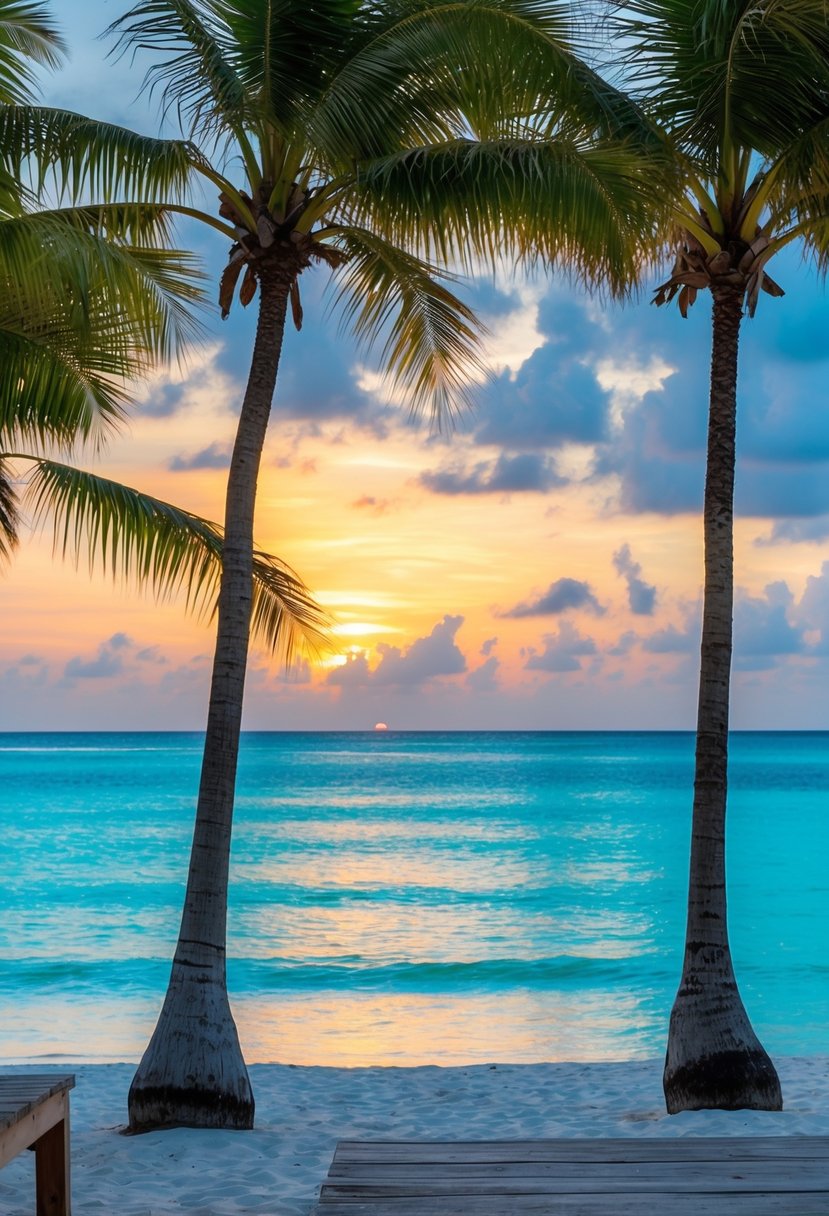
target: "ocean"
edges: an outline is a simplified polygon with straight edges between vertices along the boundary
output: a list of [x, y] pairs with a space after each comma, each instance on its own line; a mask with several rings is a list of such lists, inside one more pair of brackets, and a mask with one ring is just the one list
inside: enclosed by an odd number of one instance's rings
[[[682, 957], [694, 741], [688, 733], [388, 733], [246, 733], [242, 743], [232, 858], [228, 954], [231, 997], [247, 1061], [335, 1065], [627, 1060], [661, 1055]], [[136, 1060], [147, 1043], [164, 991], [177, 932], [202, 750], [199, 734], [0, 734], [0, 1059], [5, 1060]], [[731, 947], [743, 998], [762, 1041], [772, 1054], [829, 1053], [829, 733], [765, 733], [732, 735], [728, 835]]]

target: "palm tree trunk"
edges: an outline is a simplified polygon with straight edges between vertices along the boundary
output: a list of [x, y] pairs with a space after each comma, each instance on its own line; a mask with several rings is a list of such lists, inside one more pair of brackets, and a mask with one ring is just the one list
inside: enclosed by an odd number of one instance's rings
[[275, 265], [259, 277], [260, 299], [256, 339], [228, 477], [222, 574], [218, 606], [217, 634], [198, 804], [181, 928], [163, 1009], [129, 1091], [129, 1120], [132, 1131], [168, 1125], [249, 1129], [253, 1126], [254, 1101], [226, 991], [226, 922], [231, 830], [252, 602], [253, 522], [257, 480], [279, 363], [291, 274]]
[[753, 1031], [739, 994], [729, 949], [726, 910], [725, 832], [729, 701], [733, 607], [733, 508], [738, 344], [744, 294], [738, 286], [713, 286], [713, 332], [707, 464], [704, 513], [705, 577], [687, 927], [682, 977], [671, 1015], [663, 1083], [668, 1113], [689, 1109], [782, 1109], [782, 1096], [776, 1071]]

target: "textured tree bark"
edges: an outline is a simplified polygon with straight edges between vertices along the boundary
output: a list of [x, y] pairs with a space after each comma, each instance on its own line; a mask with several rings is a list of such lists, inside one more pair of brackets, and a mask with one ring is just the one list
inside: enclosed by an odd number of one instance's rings
[[743, 294], [740, 287], [716, 284], [713, 288], [713, 330], [708, 447], [704, 511], [705, 577], [687, 927], [682, 977], [671, 1015], [663, 1083], [668, 1113], [701, 1108], [778, 1110], [783, 1107], [780, 1086], [774, 1066], [755, 1035], [740, 997], [730, 955], [727, 926], [725, 852], [728, 731], [733, 599], [733, 507], [738, 346]]
[[279, 363], [292, 272], [270, 265], [260, 277], [260, 300], [256, 339], [228, 475], [222, 572], [218, 606], [217, 632], [202, 769], [189, 871], [179, 938], [164, 1004], [157, 1024], [132, 1083], [128, 1099], [130, 1129], [137, 1131], [168, 1125], [247, 1129], [253, 1127], [254, 1099], [229, 1004], [226, 983], [226, 917], [232, 817], [252, 602], [253, 525], [257, 480]]

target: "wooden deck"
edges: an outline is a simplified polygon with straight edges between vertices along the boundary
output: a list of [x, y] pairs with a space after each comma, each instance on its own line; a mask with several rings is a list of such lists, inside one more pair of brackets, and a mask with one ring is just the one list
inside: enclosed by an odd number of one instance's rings
[[479, 1142], [398, 1142], [340, 1141], [313, 1216], [523, 1216], [524, 1212], [545, 1216], [829, 1216], [829, 1138], [779, 1136], [764, 1138], [591, 1139]]
[[0, 1168], [28, 1147], [35, 1150], [35, 1216], [70, 1216], [69, 1155], [69, 1091], [75, 1084], [75, 1077], [19, 1073], [0, 1077]]

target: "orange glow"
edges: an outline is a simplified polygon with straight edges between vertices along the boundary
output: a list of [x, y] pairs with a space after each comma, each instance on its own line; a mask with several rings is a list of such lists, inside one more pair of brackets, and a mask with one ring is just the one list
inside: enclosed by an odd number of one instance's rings
[[[657, 681], [663, 698], [685, 657], [674, 652], [646, 653], [640, 642], [656, 630], [683, 629], [699, 598], [702, 569], [700, 522], [693, 516], [626, 515], [618, 508], [614, 478], [591, 478], [543, 493], [440, 495], [422, 477], [431, 470], [495, 460], [498, 450], [476, 447], [460, 432], [449, 442], [429, 442], [429, 433], [391, 422], [381, 436], [336, 422], [307, 427], [294, 423], [272, 427], [263, 460], [256, 520], [256, 543], [284, 559], [299, 573], [334, 619], [333, 639], [345, 644], [339, 652], [311, 655], [302, 680], [276, 688], [280, 707], [316, 691], [330, 704], [346, 706], [390, 652], [386, 674], [447, 615], [462, 618], [453, 641], [462, 657], [436, 687], [458, 690], [456, 698], [443, 704], [459, 728], [464, 726], [463, 707], [474, 699], [465, 682], [489, 663], [489, 706], [506, 694], [532, 699], [540, 689], [568, 689], [567, 707], [578, 705], [582, 724], [593, 722], [587, 701], [607, 691]], [[214, 637], [211, 622], [187, 616], [181, 601], [157, 603], [98, 574], [95, 579], [52, 558], [48, 537], [26, 539], [3, 581], [4, 610], [0, 617], [0, 655], [8, 664], [26, 655], [42, 655], [56, 681], [72, 656], [93, 657], [104, 639], [122, 631], [133, 640], [135, 652], [159, 647], [158, 664], [133, 670], [145, 678], [150, 706], [153, 682], [209, 662]], [[234, 419], [226, 404], [237, 388], [222, 379], [208, 350], [188, 381], [183, 408], [168, 416], [136, 416], [130, 434], [113, 443], [100, 462], [81, 458], [81, 463], [215, 520], [222, 517], [226, 473], [222, 468], [170, 469], [173, 457], [194, 455], [206, 439], [222, 447], [232, 439]], [[736, 559], [740, 585], [756, 596], [779, 577], [780, 549], [754, 543], [769, 527], [762, 521], [742, 519], [736, 525]], [[562, 616], [510, 616], [510, 610], [539, 596], [560, 577], [587, 583], [601, 611], [577, 610]], [[659, 596], [654, 618], [633, 616], [612, 555], [625, 542]], [[542, 654], [564, 625], [589, 644], [568, 667], [546, 669], [528, 661]], [[812, 546], [802, 545], [787, 568], [789, 586], [796, 597], [821, 566]], [[394, 711], [396, 726], [407, 727], [387, 698], [340, 719], [345, 726], [368, 729]], [[561, 456], [574, 476], [591, 468], [591, 453], [585, 445], [573, 445]], [[264, 650], [254, 650], [260, 687], [282, 679], [277, 664]], [[351, 660], [360, 663], [348, 687], [327, 682]], [[618, 375], [614, 384], [623, 411], [628, 393], [643, 387]], [[83, 685], [91, 706], [110, 683], [101, 680]], [[692, 726], [692, 719], [676, 721], [655, 710], [654, 726]], [[180, 726], [199, 727], [199, 713], [190, 706]], [[263, 718], [264, 724], [294, 725], [287, 707], [283, 718]], [[617, 645], [626, 635], [634, 640], [626, 650]], [[513, 723], [508, 709], [502, 713], [503, 726]]]

